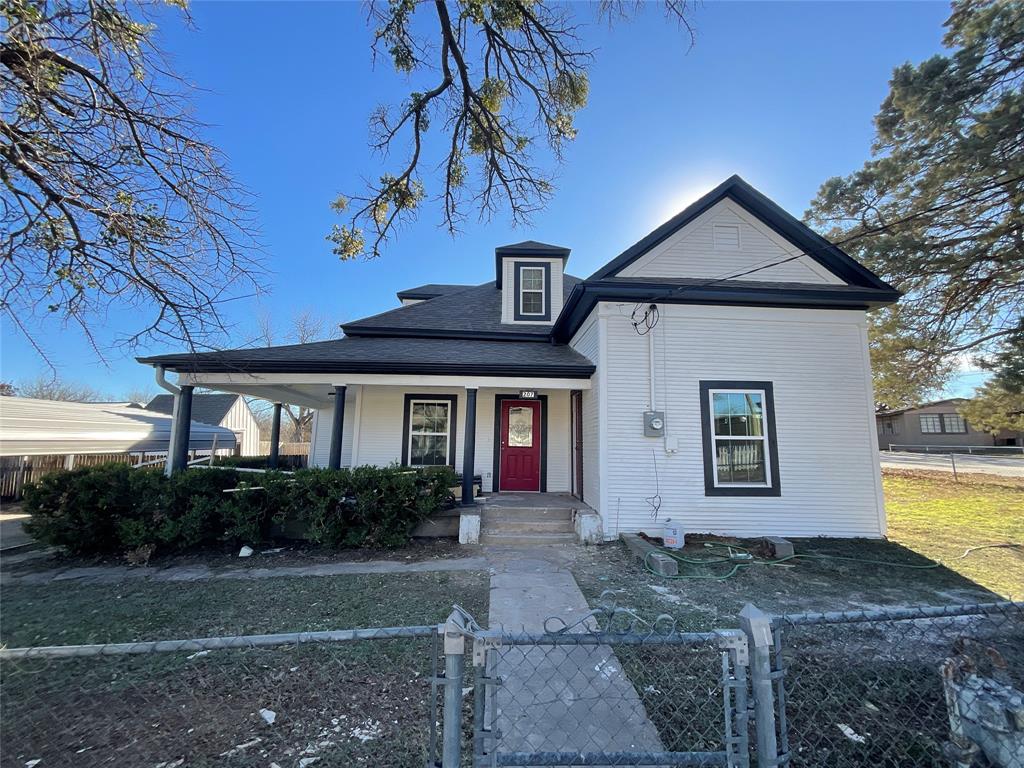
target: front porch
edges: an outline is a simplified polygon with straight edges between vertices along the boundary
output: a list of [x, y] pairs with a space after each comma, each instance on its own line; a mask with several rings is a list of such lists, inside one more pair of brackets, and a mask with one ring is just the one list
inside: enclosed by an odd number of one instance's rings
[[[309, 460], [310, 467], [340, 468], [365, 465], [450, 466], [462, 477], [460, 504], [485, 518], [484, 535], [527, 532], [576, 537], [577, 511], [587, 513], [589, 530], [598, 516], [578, 498], [583, 495], [583, 453], [580, 409], [584, 391], [590, 388], [589, 378], [483, 377], [477, 379], [449, 376], [349, 374], [343, 384], [336, 375], [323, 374], [180, 373], [179, 412], [186, 413], [194, 386], [236, 393], [284, 404], [302, 405], [314, 409]], [[280, 430], [280, 405], [274, 411], [269, 464], [274, 467]], [[539, 523], [535, 531], [522, 530], [528, 520]], [[503, 525], [513, 516], [515, 532]], [[550, 521], [559, 516], [559, 526], [543, 524]], [[453, 520], [437, 529], [450, 529]]]

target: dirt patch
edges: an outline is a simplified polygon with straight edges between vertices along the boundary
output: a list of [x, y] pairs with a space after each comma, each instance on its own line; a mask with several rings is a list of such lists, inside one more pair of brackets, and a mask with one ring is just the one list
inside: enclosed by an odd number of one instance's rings
[[436, 649], [432, 638], [359, 642], [355, 644], [210, 652], [202, 655], [164, 654], [158, 656], [3, 662], [4, 751], [0, 765], [21, 768], [32, 759], [42, 766], [118, 765], [179, 766], [293, 766], [297, 765], [336, 766], [368, 765], [419, 768], [424, 765], [433, 715], [430, 681]]
[[[335, 563], [357, 563], [378, 560], [391, 560], [408, 563], [467, 557], [467, 550], [459, 546], [455, 539], [422, 539], [397, 549], [372, 548], [343, 550], [327, 548], [309, 543], [298, 542], [285, 545], [270, 545], [256, 549], [254, 555], [244, 558], [238, 556], [238, 549], [232, 547], [230, 551], [209, 549], [196, 552], [177, 554], [154, 555], [147, 566], [137, 566], [152, 569], [195, 566], [245, 568], [264, 568], [282, 566], [308, 566]], [[49, 570], [85, 567], [109, 566], [114, 567], [129, 565], [123, 556], [90, 557], [74, 556], [55, 551], [46, 555], [15, 563], [1, 563], [2, 571], [14, 574], [36, 573]]]
[[883, 467], [882, 474], [884, 478], [898, 478], [909, 480], [925, 481], [937, 488], [946, 487], [952, 492], [965, 486], [989, 486], [1024, 490], [1024, 477], [1007, 476], [983, 473], [973, 473], [958, 471], [958, 480], [954, 480], [951, 472], [935, 470], [902, 469]]

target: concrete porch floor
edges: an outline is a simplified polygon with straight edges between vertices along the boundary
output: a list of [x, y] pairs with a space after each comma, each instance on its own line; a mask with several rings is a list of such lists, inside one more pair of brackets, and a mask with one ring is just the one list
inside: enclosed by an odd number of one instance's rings
[[493, 509], [530, 509], [535, 510], [546, 509], [592, 510], [589, 506], [577, 498], [567, 493], [553, 493], [549, 492], [533, 493], [506, 492], [486, 494], [477, 497], [476, 501], [478, 505]]

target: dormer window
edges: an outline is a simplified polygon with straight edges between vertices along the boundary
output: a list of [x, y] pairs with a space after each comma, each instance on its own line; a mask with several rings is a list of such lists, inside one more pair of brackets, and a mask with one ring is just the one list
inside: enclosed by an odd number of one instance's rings
[[522, 321], [537, 320], [550, 320], [550, 289], [551, 283], [550, 262], [515, 262], [515, 295], [516, 299], [514, 319]]

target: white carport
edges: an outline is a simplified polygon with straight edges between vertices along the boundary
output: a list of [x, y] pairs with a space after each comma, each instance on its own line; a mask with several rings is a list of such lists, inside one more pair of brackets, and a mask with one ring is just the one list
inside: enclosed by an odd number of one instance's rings
[[[120, 403], [115, 404], [63, 402], [4, 396], [0, 400], [0, 456], [80, 455], [86, 454], [139, 453], [164, 453], [169, 450], [173, 418]], [[227, 428], [195, 422], [190, 422], [188, 450], [203, 452], [235, 446], [236, 435]]]

